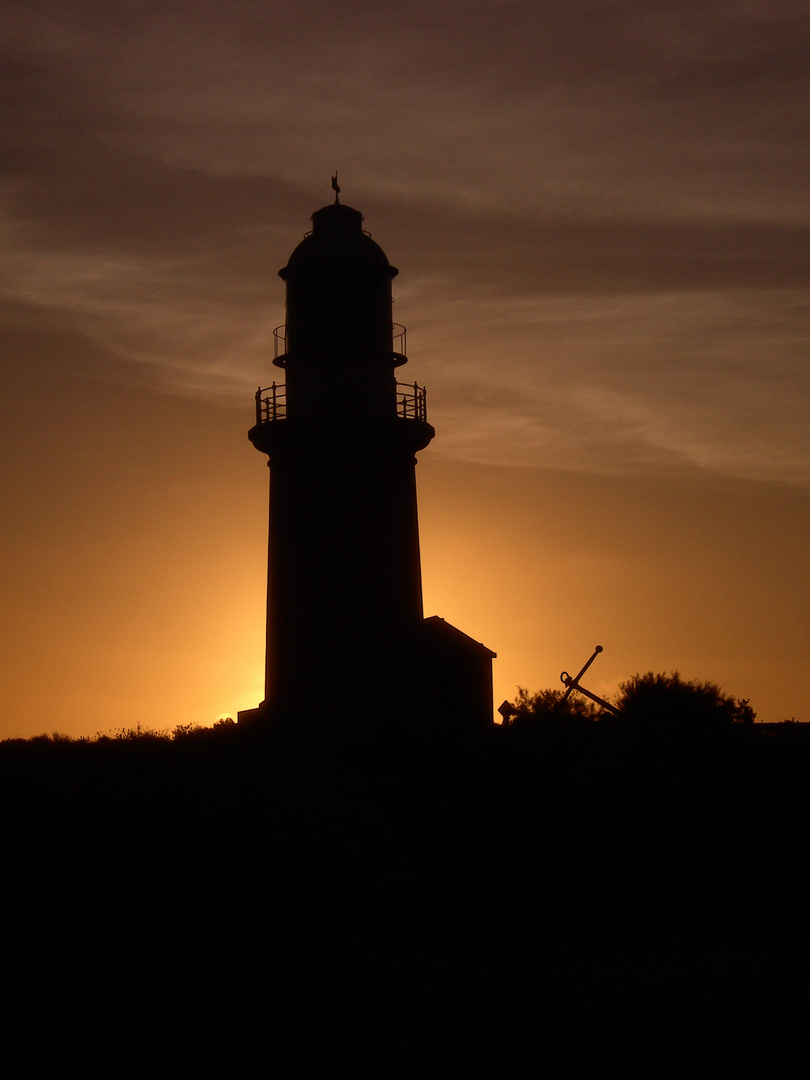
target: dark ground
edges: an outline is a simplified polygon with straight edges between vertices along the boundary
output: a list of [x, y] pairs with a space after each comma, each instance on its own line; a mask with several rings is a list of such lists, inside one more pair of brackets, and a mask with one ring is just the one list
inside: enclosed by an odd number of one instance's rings
[[798, 725], [740, 728], [704, 736], [642, 738], [597, 723], [578, 728], [496, 729], [474, 738], [392, 737], [218, 728], [168, 740], [147, 737], [86, 743], [41, 741], [0, 743], [4, 982], [14, 1001], [5, 1008], [6, 1045], [20, 1041], [32, 1076], [44, 1060], [62, 1071], [118, 1075], [132, 1067], [151, 1075], [414, 1076], [622, 1074], [656, 1076], [726, 1073], [742, 1064], [748, 1075], [805, 1075], [786, 1060], [805, 1039], [808, 969], [808, 856], [810, 731]]

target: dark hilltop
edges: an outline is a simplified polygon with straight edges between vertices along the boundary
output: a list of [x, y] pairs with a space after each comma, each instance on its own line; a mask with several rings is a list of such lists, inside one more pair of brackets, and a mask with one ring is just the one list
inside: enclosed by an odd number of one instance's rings
[[139, 730], [83, 742], [51, 737], [0, 743], [0, 798], [5, 879], [5, 972], [12, 995], [8, 1032], [22, 1041], [33, 1073], [40, 1059], [117, 1073], [122, 1062], [139, 1062], [158, 1075], [202, 1071], [215, 1075], [463, 1075], [471, 1072], [585, 1074], [608, 1065], [656, 1075], [678, 1074], [693, 1061], [778, 1060], [802, 1012], [807, 936], [810, 731], [797, 724], [756, 725], [752, 713], [598, 715], [582, 706], [559, 707], [560, 694], [523, 695], [511, 723], [481, 731], [391, 731], [383, 704], [361, 723], [335, 715], [334, 724], [220, 725], [162, 735]]

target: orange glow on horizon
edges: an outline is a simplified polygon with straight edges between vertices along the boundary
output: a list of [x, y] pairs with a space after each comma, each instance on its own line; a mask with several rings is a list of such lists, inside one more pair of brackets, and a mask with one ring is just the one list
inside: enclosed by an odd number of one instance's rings
[[3, 462], [1, 737], [213, 723], [263, 699], [269, 474], [245, 436], [254, 421], [254, 390], [273, 381], [273, 328], [284, 322], [284, 285], [276, 274], [333, 193], [329, 179], [340, 165], [341, 202], [365, 214], [364, 225], [396, 267], [393, 319], [407, 326], [408, 365], [400, 377], [427, 387], [427, 414], [437, 436], [417, 464], [425, 615], [437, 614], [494, 651], [495, 706], [516, 690], [554, 687], [600, 643], [605, 651], [589, 673], [597, 693], [610, 696], [624, 679], [649, 670], [716, 682], [730, 695], [750, 699], [761, 720], [810, 720], [804, 679], [810, 622], [806, 139], [793, 119], [798, 110], [796, 43], [808, 17], [779, 1], [766, 5], [681, 5], [686, 37], [661, 20], [609, 5], [598, 29], [564, 11], [538, 31], [535, 5], [510, 4], [508, 19], [493, 17], [493, 4], [419, 6], [326, 4], [322, 18], [303, 21], [294, 5], [186, 5], [168, 29], [149, 5], [127, 5], [126, 34], [113, 5], [11, 4], [2, 52], [13, 74], [0, 101], [8, 175], [3, 202], [0, 434]]

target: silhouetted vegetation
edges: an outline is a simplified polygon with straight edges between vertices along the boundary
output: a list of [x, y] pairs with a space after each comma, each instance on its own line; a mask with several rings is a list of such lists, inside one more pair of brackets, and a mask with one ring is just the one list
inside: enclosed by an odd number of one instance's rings
[[566, 695], [563, 691], [548, 689], [533, 693], [522, 687], [518, 687], [516, 699], [513, 703], [515, 712], [505, 720], [506, 725], [520, 727], [537, 723], [560, 723], [567, 724], [572, 723], [590, 722], [598, 718], [601, 714], [599, 707], [577, 694]]
[[280, 1075], [522, 1075], [524, 1069], [581, 1076], [622, 1062], [632, 1074], [670, 1075], [699, 1054], [755, 1054], [757, 1035], [765, 1033], [771, 1064], [802, 1000], [786, 990], [807, 959], [810, 732], [802, 725], [753, 725], [746, 707], [709, 685], [650, 675], [633, 678], [622, 690], [621, 715], [606, 717], [573, 694], [519, 691], [513, 723], [468, 737], [386, 730], [384, 707], [350, 725], [336, 715], [300, 727], [293, 718], [266, 731], [222, 722], [213, 728], [124, 729], [86, 741], [54, 736], [0, 743], [0, 839], [5, 875], [5, 952], [17, 1009], [34, 1017], [49, 1037], [28, 1044], [29, 1061], [51, 1054], [62, 1063], [73, 1040], [83, 1054], [128, 1063], [142, 1050], [153, 1074], [251, 1075], [276, 1068]]
[[512, 714], [504, 720], [507, 726], [523, 728], [539, 725], [568, 727], [598, 721], [617, 722], [647, 735], [665, 732], [687, 734], [723, 730], [734, 724], [752, 725], [757, 716], [748, 700], [729, 697], [715, 683], [683, 680], [677, 671], [668, 675], [649, 672], [644, 675], [637, 675], [620, 684], [620, 692], [614, 704], [617, 713], [610, 712], [573, 691], [569, 693], [551, 689], [532, 693], [518, 686]]
[[677, 671], [668, 676], [649, 672], [644, 675], [638, 675], [620, 685], [620, 694], [616, 704], [625, 723], [654, 726], [660, 729], [703, 730], [720, 730], [735, 724], [753, 725], [756, 715], [749, 701], [728, 696], [716, 685], [710, 682], [684, 681]]

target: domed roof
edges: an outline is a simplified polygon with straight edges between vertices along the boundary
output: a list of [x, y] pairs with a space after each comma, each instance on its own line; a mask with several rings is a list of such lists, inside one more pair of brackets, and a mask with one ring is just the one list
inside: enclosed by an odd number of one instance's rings
[[312, 216], [313, 229], [293, 251], [285, 268], [278, 272], [284, 280], [289, 271], [315, 264], [360, 264], [388, 268], [392, 278], [398, 272], [389, 262], [383, 250], [362, 228], [363, 216], [359, 211], [339, 203], [336, 199], [334, 204], [328, 205], [315, 212]]

